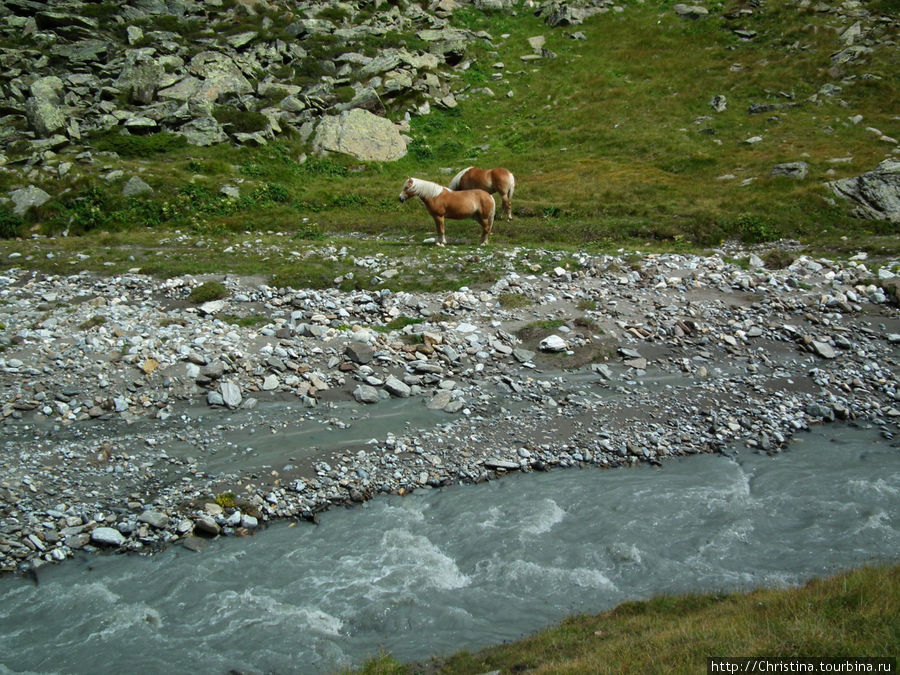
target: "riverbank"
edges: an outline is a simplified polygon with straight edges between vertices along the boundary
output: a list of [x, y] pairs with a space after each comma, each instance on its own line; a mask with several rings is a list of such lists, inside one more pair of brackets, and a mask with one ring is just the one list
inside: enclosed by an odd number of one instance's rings
[[[3, 452], [0, 461], [0, 571], [25, 571], [87, 551], [152, 551], [179, 543], [197, 551], [213, 536], [250, 534], [274, 519], [308, 518], [331, 506], [359, 503], [382, 493], [405, 494], [423, 488], [488, 480], [507, 473], [589, 464], [611, 468], [721, 450], [735, 441], [762, 452], [779, 452], [798, 431], [839, 418], [875, 424], [888, 440], [896, 435], [900, 314], [891, 296], [897, 261], [797, 259], [781, 269], [749, 250], [718, 250], [707, 255], [627, 253], [596, 255], [498, 248], [478, 253], [500, 279], [488, 287], [439, 293], [282, 289], [246, 277], [180, 277], [161, 282], [138, 271], [110, 278], [91, 275], [45, 276], [22, 269], [7, 270], [0, 280], [5, 349], [0, 356]], [[355, 261], [382, 279], [415, 262], [374, 257]], [[223, 297], [195, 304], [191, 292], [212, 281], [224, 286]]]
[[896, 617], [900, 607], [900, 566], [865, 567], [814, 581], [798, 588], [757, 590], [749, 593], [718, 593], [660, 597], [645, 601], [626, 603], [596, 616], [577, 615], [556, 626], [522, 640], [475, 653], [466, 652], [420, 664], [402, 665], [387, 655], [372, 661], [357, 672], [369, 675], [418, 673], [465, 674], [500, 672], [558, 673], [563, 672], [651, 672], [663, 666], [675, 672], [705, 672], [708, 656], [734, 657], [756, 655], [774, 658], [824, 657], [854, 659], [864, 656], [892, 659], [896, 668]]

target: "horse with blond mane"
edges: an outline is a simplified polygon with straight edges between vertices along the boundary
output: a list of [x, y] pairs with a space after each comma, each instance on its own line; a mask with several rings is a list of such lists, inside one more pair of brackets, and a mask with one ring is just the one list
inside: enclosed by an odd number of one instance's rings
[[515, 186], [515, 179], [512, 173], [504, 168], [496, 168], [485, 170], [474, 167], [468, 167], [454, 176], [448, 187], [452, 190], [459, 190], [480, 189], [492, 193], [500, 193], [503, 211], [508, 221], [512, 219], [511, 208], [511, 200]]
[[409, 197], [419, 197], [432, 217], [437, 231], [437, 246], [446, 245], [444, 218], [463, 219], [473, 218], [481, 225], [482, 231], [480, 245], [486, 244], [492, 227], [495, 211], [494, 199], [490, 194], [482, 190], [470, 190], [452, 191], [436, 183], [411, 177], [405, 183], [398, 199], [404, 203]]

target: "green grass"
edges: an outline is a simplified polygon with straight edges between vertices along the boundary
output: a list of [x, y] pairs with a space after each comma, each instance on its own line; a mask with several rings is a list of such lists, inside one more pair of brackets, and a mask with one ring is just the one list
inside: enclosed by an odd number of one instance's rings
[[[467, 6], [455, 13], [453, 24], [490, 33], [492, 40], [470, 40], [466, 48], [471, 67], [453, 80], [460, 106], [410, 119], [410, 154], [393, 163], [360, 162], [346, 156], [313, 157], [303, 139], [289, 134], [264, 147], [185, 147], [165, 133], [144, 137], [98, 135], [95, 149], [114, 149], [121, 158], [102, 162], [143, 176], [155, 189], [152, 196], [126, 199], [118, 185], [94, 175], [66, 177], [47, 187], [58, 197], [20, 220], [0, 206], [0, 235], [11, 250], [23, 251], [33, 266], [73, 271], [98, 267], [98, 257], [72, 261], [73, 249], [104, 251], [106, 269], [134, 268], [162, 276], [202, 272], [263, 273], [282, 284], [328, 285], [354, 267], [315, 251], [325, 241], [348, 247], [351, 257], [375, 250], [402, 259], [425, 259], [423, 239], [434, 235], [431, 220], [419, 202], [398, 203], [400, 184], [410, 175], [443, 182], [464, 165], [507, 166], [517, 177], [513, 222], [495, 222], [491, 250], [521, 246], [603, 252], [624, 248], [686, 251], [719, 245], [725, 238], [761, 245], [785, 236], [801, 240], [808, 252], [840, 256], [866, 250], [875, 257], [900, 253], [897, 224], [854, 219], [846, 202], [833, 202], [823, 180], [857, 175], [874, 167], [890, 149], [865, 128], [872, 125], [895, 137], [900, 133], [890, 103], [898, 99], [898, 51], [881, 47], [861, 61], [834, 68], [830, 57], [838, 47], [829, 15], [768, 2], [743, 19], [727, 18], [739, 3], [712, 5], [710, 17], [696, 22], [677, 18], [666, 0], [652, 0], [593, 17], [577, 27], [588, 39], [572, 40], [567, 29], [551, 29], [529, 11], [484, 13]], [[467, 255], [479, 238], [473, 222], [453, 221], [446, 225], [451, 248], [467, 251], [453, 260], [451, 273], [405, 270], [389, 284], [390, 288], [439, 290], [491, 282], [497, 275]], [[223, 249], [247, 236], [270, 237], [281, 232], [270, 255], [222, 255]], [[769, 176], [773, 164], [801, 159], [810, 165], [810, 176], [803, 182]], [[554, 58], [522, 63], [532, 35], [544, 35]], [[63, 239], [15, 241], [31, 233], [79, 235], [76, 244]], [[841, 83], [840, 96], [810, 101], [822, 84]], [[788, 104], [794, 106], [761, 114], [747, 112], [753, 104]], [[57, 250], [68, 263], [38, 260], [37, 250]], [[739, 41], [731, 30], [737, 26], [758, 31], [754, 41]], [[117, 245], [131, 251], [124, 261], [103, 242], [118, 234]], [[708, 103], [716, 93], [727, 96], [727, 110], [716, 113]], [[370, 280], [359, 271], [343, 288], [370, 287]], [[21, 181], [11, 172], [0, 176], [0, 190], [11, 189]], [[227, 198], [219, 192], [224, 185], [239, 186], [239, 198]], [[414, 28], [392, 36], [392, 43], [414, 40]], [[490, 79], [497, 61], [505, 63], [503, 81]], [[399, 120], [405, 108], [396, 100], [387, 114]], [[324, 36], [309, 51], [336, 49]], [[259, 120], [244, 112], [234, 123], [257, 125]], [[285, 255], [290, 249], [303, 254], [303, 268]], [[744, 143], [750, 136], [763, 136], [761, 144]], [[836, 157], [853, 157], [849, 163], [830, 163]], [[856, 113], [864, 118], [859, 125], [848, 121]], [[22, 263], [0, 258], [0, 266]]]
[[452, 675], [475, 674], [496, 671], [503, 673], [705, 673], [707, 656], [842, 657], [865, 656], [895, 657], [900, 638], [900, 567], [868, 567], [811, 582], [800, 588], [756, 590], [748, 593], [716, 593], [658, 597], [643, 601], [625, 603], [596, 616], [582, 615], [570, 617], [557, 626], [521, 640], [475, 653], [464, 652], [418, 664], [402, 664], [382, 653], [356, 673], [405, 675], [416, 673]]

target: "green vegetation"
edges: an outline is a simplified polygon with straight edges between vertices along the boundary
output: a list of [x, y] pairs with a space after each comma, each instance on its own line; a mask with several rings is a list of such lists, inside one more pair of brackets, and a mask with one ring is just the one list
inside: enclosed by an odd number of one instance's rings
[[231, 325], [242, 327], [250, 327], [268, 323], [269, 319], [266, 317], [260, 315], [238, 316], [226, 314], [218, 316], [222, 321]]
[[498, 297], [498, 301], [501, 307], [508, 309], [523, 308], [533, 304], [529, 298], [523, 294], [519, 293], [503, 293]]
[[[454, 12], [453, 25], [490, 33], [492, 40], [471, 39], [466, 46], [467, 69], [457, 72], [458, 107], [411, 118], [409, 155], [393, 163], [361, 162], [345, 156], [313, 157], [305, 139], [289, 134], [263, 147], [193, 147], [167, 132], [138, 137], [109, 131], [90, 139], [95, 150], [117, 153], [102, 165], [141, 175], [155, 188], [152, 195], [125, 199], [120, 184], [99, 174], [62, 178], [47, 191], [60, 196], [20, 219], [0, 208], [0, 234], [5, 248], [23, 258], [0, 257], [0, 267], [23, 263], [52, 272], [140, 270], [162, 276], [206, 272], [267, 274], [276, 285], [327, 287], [342, 276], [341, 288], [389, 287], [394, 290], [441, 290], [492, 283], [498, 272], [472, 252], [478, 240], [478, 226], [468, 221], [447, 222], [451, 253], [433, 260], [421, 240], [434, 234], [430, 218], [417, 200], [401, 204], [395, 198], [404, 179], [411, 175], [443, 182], [465, 165], [508, 166], [517, 175], [513, 222], [496, 221], [489, 251], [526, 247], [594, 252], [700, 250], [730, 239], [761, 246], [786, 236], [801, 241], [804, 253], [843, 256], [862, 250], [883, 257], [900, 253], [896, 224], [855, 219], [849, 204], [833, 198], [823, 181], [859, 174], [874, 167], [890, 149], [867, 126], [894, 137], [900, 134], [889, 103], [898, 99], [898, 51], [882, 47], [838, 67], [831, 62], [838, 43], [828, 13], [767, 3], [745, 16], [736, 0], [710, 5], [710, 17], [695, 22], [676, 17], [668, 0], [654, 0], [592, 17], [577, 28], [588, 38], [574, 41], [565, 29], [552, 29], [530, 12], [483, 12], [467, 5]], [[347, 48], [332, 34], [319, 34], [303, 41], [311, 57], [289, 64], [293, 85], [318, 80], [330, 59]], [[353, 266], [352, 257], [375, 252], [425, 266], [403, 271], [386, 283]], [[237, 14], [214, 29], [224, 34], [262, 29], [264, 15], [273, 20], [271, 31], [290, 22], [275, 12], [254, 17]], [[233, 129], [256, 130], [265, 123], [260, 113], [219, 107], [214, 114]], [[770, 176], [774, 164], [799, 160], [809, 164], [809, 177], [803, 181]], [[544, 35], [549, 58], [523, 63], [533, 35]], [[357, 10], [344, 5], [322, 8], [321, 17], [340, 24]], [[414, 27], [390, 36], [389, 44], [420, 48]], [[390, 116], [400, 120], [408, 100], [386, 99]], [[11, 172], [0, 176], [0, 189], [9, 190], [22, 182]], [[709, 103], [715, 95], [725, 95], [728, 107], [717, 113]], [[756, 30], [753, 40], [738, 40], [735, 27]], [[895, 0], [867, 3], [871, 11], [887, 11]], [[319, 249], [329, 243], [348, 252], [340, 257]], [[825, 84], [839, 84], [839, 96], [819, 93]], [[226, 184], [240, 190], [237, 198], [220, 193]], [[99, 3], [92, 11], [103, 14], [111, 3]], [[144, 30], [167, 28], [154, 19]], [[28, 233], [57, 237], [22, 240]], [[250, 239], [261, 242], [260, 249], [243, 246]]]
[[134, 135], [114, 130], [96, 134], [92, 139], [92, 143], [98, 150], [117, 153], [120, 157], [131, 158], [142, 158], [151, 155], [160, 155], [174, 153], [188, 147], [187, 141], [183, 136], [167, 132], [161, 132], [143, 136]]
[[106, 317], [96, 315], [83, 322], [78, 326], [79, 330], [86, 331], [99, 326], [104, 325], [106, 321]]
[[401, 330], [407, 326], [419, 324], [424, 322], [424, 319], [404, 316], [399, 316], [382, 326], [377, 326], [373, 329], [379, 332], [389, 332], [397, 330]]
[[811, 582], [801, 588], [758, 590], [748, 593], [718, 593], [660, 597], [638, 602], [628, 602], [596, 616], [575, 616], [550, 629], [519, 641], [474, 653], [464, 652], [422, 664], [403, 665], [384, 653], [368, 663], [356, 673], [408, 675], [423, 673], [447, 675], [475, 674], [496, 671], [503, 673], [705, 673], [707, 656], [813, 656], [846, 657], [865, 655], [886, 657], [895, 656], [900, 634], [900, 566], [888, 567], [870, 567]]
[[213, 502], [224, 509], [233, 508], [236, 506], [236, 497], [234, 493], [229, 492], [225, 493], [218, 493], [213, 498]]
[[221, 282], [205, 282], [192, 289], [188, 298], [189, 301], [195, 304], [200, 304], [211, 301], [226, 298], [228, 294], [227, 290]]

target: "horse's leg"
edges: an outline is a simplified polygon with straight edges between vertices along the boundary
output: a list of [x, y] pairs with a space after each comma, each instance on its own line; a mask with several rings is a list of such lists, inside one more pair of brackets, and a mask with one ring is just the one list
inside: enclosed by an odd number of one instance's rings
[[437, 235], [436, 240], [437, 246], [444, 246], [446, 243], [445, 235], [444, 218], [442, 215], [434, 215], [433, 218], [435, 223]]
[[507, 221], [512, 221], [511, 206], [511, 199], [508, 191], [501, 194], [502, 204], [503, 211], [506, 216]]
[[487, 245], [491, 230], [492, 222], [491, 218], [487, 215], [483, 213], [478, 213], [477, 219], [482, 229], [482, 234], [479, 246]]

